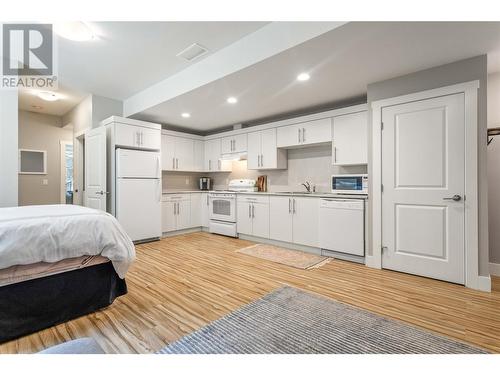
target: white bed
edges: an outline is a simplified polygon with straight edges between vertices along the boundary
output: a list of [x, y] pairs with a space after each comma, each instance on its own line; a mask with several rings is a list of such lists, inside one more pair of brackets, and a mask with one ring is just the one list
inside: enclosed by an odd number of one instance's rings
[[29, 206], [6, 208], [0, 208], [0, 269], [6, 269], [14, 266], [31, 265], [42, 262], [47, 263], [54, 263], [67, 259], [88, 256], [99, 256], [109, 259], [119, 277], [123, 279], [135, 257], [135, 251], [133, 243], [115, 218], [108, 213], [84, 207], [73, 205], [46, 205], [42, 206]]

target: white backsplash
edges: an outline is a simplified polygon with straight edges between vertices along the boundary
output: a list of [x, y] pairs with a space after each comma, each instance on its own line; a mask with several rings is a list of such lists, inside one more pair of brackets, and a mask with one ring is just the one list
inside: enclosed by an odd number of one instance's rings
[[336, 167], [332, 165], [332, 153], [330, 144], [325, 146], [319, 146], [288, 150], [288, 168], [285, 170], [264, 170], [260, 171], [252, 170], [247, 170], [247, 161], [241, 161], [233, 162], [233, 172], [229, 173], [211, 173], [210, 175], [214, 180], [214, 188], [219, 189], [227, 188], [227, 184], [230, 179], [248, 178], [255, 179], [261, 175], [267, 175], [268, 179], [268, 191], [299, 191], [305, 188], [300, 184], [308, 180], [315, 186], [318, 192], [326, 192], [330, 191], [330, 178], [332, 174], [341, 173], [366, 173], [367, 166]]
[[288, 168], [285, 170], [265, 170], [259, 171], [247, 169], [247, 161], [233, 161], [232, 173], [199, 173], [163, 172], [163, 190], [187, 190], [198, 189], [198, 178], [202, 176], [209, 176], [214, 180], [214, 189], [226, 189], [228, 184], [229, 180], [245, 178], [256, 179], [261, 175], [268, 175], [268, 190], [272, 192], [281, 191], [300, 191], [305, 188], [300, 184], [308, 180], [315, 186], [318, 192], [330, 192], [330, 178], [332, 174], [367, 173], [367, 166], [336, 167], [332, 165], [332, 153], [330, 145], [319, 146], [288, 150]]

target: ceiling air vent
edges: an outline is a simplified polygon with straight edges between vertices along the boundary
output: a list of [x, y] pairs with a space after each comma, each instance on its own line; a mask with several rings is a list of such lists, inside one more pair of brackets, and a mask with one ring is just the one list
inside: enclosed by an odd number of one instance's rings
[[208, 49], [196, 43], [194, 43], [176, 55], [177, 57], [182, 58], [189, 62], [207, 53]]

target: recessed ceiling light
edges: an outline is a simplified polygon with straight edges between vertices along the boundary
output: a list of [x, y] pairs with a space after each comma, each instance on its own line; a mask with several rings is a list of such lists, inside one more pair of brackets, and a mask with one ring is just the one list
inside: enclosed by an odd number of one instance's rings
[[304, 72], [305, 73], [302, 73], [297, 76], [297, 80], [300, 81], [306, 81], [310, 79], [310, 75], [309, 74]]
[[185, 112], [180, 115], [184, 118], [189, 118], [191, 116], [190, 113]]
[[54, 24], [54, 31], [60, 36], [67, 39], [75, 41], [88, 41], [96, 38], [96, 36], [89, 26], [85, 22], [78, 21], [74, 22], [63, 22]]
[[37, 95], [40, 99], [42, 99], [46, 101], [57, 101], [59, 98], [60, 97], [56, 94], [52, 92], [46, 91], [41, 91], [43, 92], [38, 92]]
[[228, 103], [233, 104], [237, 103], [238, 101], [239, 100], [235, 97], [228, 97], [227, 100]]

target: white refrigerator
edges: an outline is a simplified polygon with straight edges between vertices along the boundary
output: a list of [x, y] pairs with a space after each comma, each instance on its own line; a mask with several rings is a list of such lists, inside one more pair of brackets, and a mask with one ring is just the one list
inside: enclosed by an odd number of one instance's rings
[[125, 230], [133, 241], [143, 241], [156, 239], [161, 236], [161, 200], [162, 190], [161, 177], [160, 152], [134, 150], [117, 148], [116, 153], [116, 217]]

